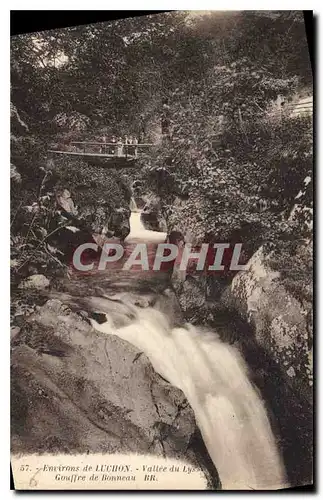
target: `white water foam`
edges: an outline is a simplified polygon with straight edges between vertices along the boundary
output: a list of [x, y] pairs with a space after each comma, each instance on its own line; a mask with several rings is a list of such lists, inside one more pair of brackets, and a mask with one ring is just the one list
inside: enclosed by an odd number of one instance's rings
[[[207, 449], [218, 471], [223, 489], [275, 489], [288, 487], [283, 462], [278, 450], [262, 398], [249, 380], [247, 367], [242, 357], [236, 348], [221, 341], [216, 333], [187, 324], [183, 327], [171, 329], [167, 314], [150, 307], [142, 309], [131, 305], [137, 318], [121, 328], [116, 328], [111, 314], [107, 314], [107, 323], [99, 324], [92, 319], [93, 327], [106, 334], [113, 334], [131, 343], [147, 355], [156, 371], [173, 385], [183, 391], [193, 410]], [[131, 213], [131, 232], [127, 240], [138, 239], [152, 242], [160, 238], [166, 238], [166, 234], [146, 230], [140, 219], [140, 213]]]

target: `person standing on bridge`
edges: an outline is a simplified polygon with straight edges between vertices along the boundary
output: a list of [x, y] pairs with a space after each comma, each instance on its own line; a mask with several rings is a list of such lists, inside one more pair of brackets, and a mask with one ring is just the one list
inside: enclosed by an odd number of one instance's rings
[[128, 143], [129, 145], [129, 140], [128, 135], [125, 135], [124, 139], [125, 151], [126, 157], [129, 152]]
[[123, 138], [119, 137], [117, 143], [117, 156], [120, 157], [122, 156], [123, 150], [123, 146], [122, 139]]
[[106, 137], [107, 136], [103, 135], [102, 140], [103, 145], [100, 148], [100, 153], [103, 154], [101, 153], [106, 153], [106, 148], [105, 144], [107, 141], [106, 142]]
[[128, 144], [129, 144], [128, 148], [128, 152], [131, 156], [133, 153], [133, 146], [132, 148], [133, 141], [133, 137], [130, 135], [128, 139]]
[[117, 137], [113, 136], [112, 135], [111, 142], [113, 145], [111, 148], [111, 154], [115, 155], [114, 154], [116, 153], [116, 149], [114, 145], [115, 144], [116, 144], [116, 138]]
[[133, 139], [132, 143], [136, 145], [134, 148], [134, 154], [135, 158], [137, 158], [138, 150], [138, 146], [137, 148], [138, 142], [138, 140], [136, 136]]

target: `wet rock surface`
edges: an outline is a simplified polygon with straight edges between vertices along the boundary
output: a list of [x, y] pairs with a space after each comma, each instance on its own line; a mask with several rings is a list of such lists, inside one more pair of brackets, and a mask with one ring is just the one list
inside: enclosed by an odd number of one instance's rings
[[166, 232], [167, 231], [166, 222], [162, 214], [160, 200], [157, 198], [153, 197], [148, 199], [146, 203], [143, 208], [141, 215], [141, 220], [146, 230]]
[[244, 318], [253, 326], [257, 343], [267, 351], [275, 362], [280, 366], [287, 382], [291, 386], [306, 399], [310, 402], [312, 398], [313, 377], [312, 372], [312, 346], [313, 342], [312, 321], [312, 305], [306, 302], [302, 303], [289, 293], [281, 283], [279, 273], [272, 270], [268, 264], [261, 248], [249, 262], [249, 271], [240, 273], [232, 281], [230, 293], [230, 299]]

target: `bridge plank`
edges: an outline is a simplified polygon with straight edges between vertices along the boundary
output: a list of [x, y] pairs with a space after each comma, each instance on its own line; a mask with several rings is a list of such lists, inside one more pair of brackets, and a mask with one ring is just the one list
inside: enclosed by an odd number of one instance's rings
[[[84, 142], [75, 141], [71, 142], [71, 145], [78, 145], [76, 144], [83, 145], [93, 145], [106, 146], [110, 146], [117, 147], [118, 145], [118, 143], [98, 142]], [[123, 146], [138, 147], [150, 147], [155, 145], [156, 144], [150, 143], [126, 144], [122, 143]]]
[[109, 158], [117, 160], [120, 158], [125, 159], [132, 161], [136, 159], [137, 158], [133, 155], [129, 155], [131, 154], [117, 156], [113, 154], [95, 153], [75, 152], [66, 151], [52, 150], [48, 150], [48, 152], [52, 153], [70, 155], [79, 156], [96, 157], [105, 158]]

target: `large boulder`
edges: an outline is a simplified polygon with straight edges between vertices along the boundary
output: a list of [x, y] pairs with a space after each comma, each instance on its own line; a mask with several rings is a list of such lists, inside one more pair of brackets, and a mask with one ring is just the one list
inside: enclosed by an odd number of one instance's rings
[[308, 302], [297, 299], [285, 287], [280, 277], [280, 273], [270, 267], [269, 258], [264, 256], [264, 252], [261, 247], [248, 262], [248, 271], [243, 271], [237, 274], [232, 281], [230, 288], [224, 296], [254, 328], [256, 342], [262, 347], [281, 368], [287, 382], [306, 400], [311, 401], [313, 380], [312, 367], [312, 305]]
[[59, 207], [63, 209], [64, 211], [72, 216], [76, 216], [77, 214], [77, 210], [71, 195], [70, 191], [66, 189], [58, 189], [55, 194], [56, 196], [56, 201]]
[[157, 231], [166, 232], [167, 230], [166, 222], [162, 214], [161, 205], [160, 200], [156, 197], [151, 197], [146, 203], [141, 214], [141, 220], [145, 228], [149, 230]]
[[[308, 484], [312, 482], [313, 466], [313, 411], [312, 407], [313, 391], [312, 354], [312, 306], [308, 293], [306, 279], [291, 279], [290, 272], [287, 280], [281, 270], [272, 269], [272, 256], [260, 248], [249, 261], [247, 271], [242, 271], [235, 276], [222, 297], [222, 304], [244, 320], [237, 331], [250, 367], [257, 372], [258, 387], [262, 389], [263, 395], [273, 409], [279, 424], [282, 446], [291, 484]], [[250, 326], [250, 331], [244, 327], [244, 322]], [[284, 268], [289, 264], [285, 261]]]
[[114, 236], [123, 240], [127, 237], [130, 232], [130, 217], [131, 213], [130, 208], [120, 207], [116, 207], [112, 212], [109, 219], [108, 224], [108, 229], [112, 232], [113, 236]]

